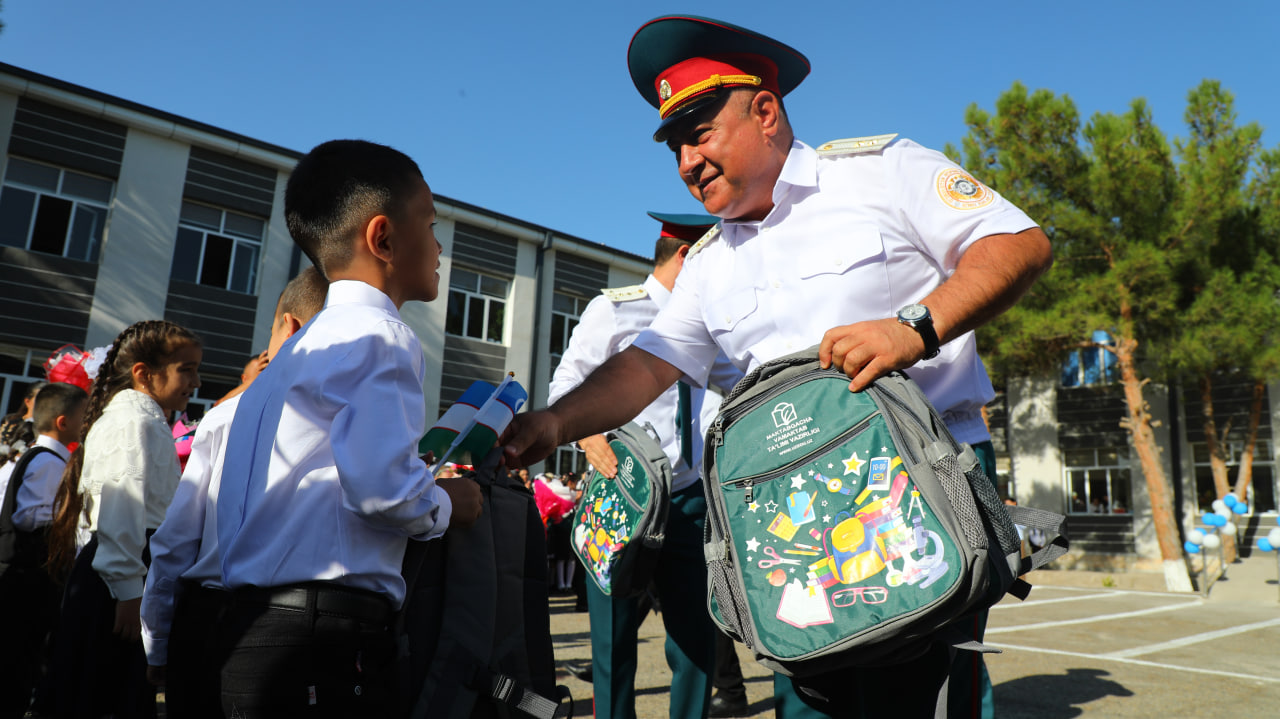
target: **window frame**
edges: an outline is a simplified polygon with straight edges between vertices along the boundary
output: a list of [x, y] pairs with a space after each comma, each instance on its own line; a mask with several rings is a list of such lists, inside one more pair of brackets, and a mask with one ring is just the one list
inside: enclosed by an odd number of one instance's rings
[[[551, 326], [549, 330], [549, 349], [552, 371], [557, 367], [569, 345], [573, 332], [580, 321], [582, 315], [591, 300], [580, 296], [561, 292], [553, 292], [553, 298], [551, 314]], [[561, 317], [563, 324], [560, 331], [562, 335], [561, 352], [556, 352], [555, 347], [555, 320]], [[556, 308], [556, 299], [561, 297], [571, 302], [573, 306], [572, 312]]]
[[[1129, 447], [1109, 447], [1080, 448], [1064, 450], [1062, 476], [1064, 497], [1067, 513], [1076, 515], [1093, 514], [1116, 516], [1133, 516], [1133, 475], [1129, 454]], [[1103, 473], [1106, 490], [1107, 504], [1103, 513], [1092, 510], [1093, 488], [1096, 473]], [[1077, 493], [1073, 486], [1075, 472], [1083, 474], [1084, 484], [1083, 509], [1078, 509], [1074, 500]], [[1122, 480], [1127, 486], [1127, 494], [1121, 507], [1117, 510], [1115, 488], [1117, 480]], [[1093, 460], [1086, 464], [1070, 464], [1070, 454], [1090, 451]], [[1103, 452], [1115, 452], [1114, 462], [1105, 462], [1099, 455]]]
[[[507, 311], [509, 307], [513, 283], [511, 279], [464, 267], [455, 267], [451, 270], [446, 305], [445, 331], [447, 335], [456, 336], [478, 341], [506, 346], [509, 327]], [[455, 294], [462, 296], [461, 333], [450, 327]], [[501, 302], [500, 337], [490, 337], [492, 307], [495, 302]], [[482, 314], [479, 321], [481, 336], [476, 336], [468, 332], [473, 320], [471, 312], [476, 302], [482, 303]], [[501, 296], [484, 290], [484, 280], [503, 283], [506, 292]], [[474, 287], [462, 286], [463, 275], [475, 276]]]
[[[102, 248], [106, 240], [106, 231], [117, 188], [114, 179], [23, 157], [8, 155], [6, 159], [3, 176], [0, 180], [0, 198], [6, 189], [10, 188], [35, 195], [28, 220], [23, 246], [0, 244], [31, 252], [38, 252], [83, 262], [96, 263], [100, 261]], [[71, 203], [63, 234], [61, 251], [55, 254], [45, 250], [32, 248], [33, 236], [44, 196]], [[90, 243], [84, 256], [74, 256], [68, 253], [73, 240], [72, 233], [77, 223], [78, 210], [82, 207], [95, 211], [101, 222], [100, 236]], [[15, 161], [53, 170], [58, 173], [55, 190], [8, 177]], [[109, 196], [104, 202], [68, 192], [65, 188], [69, 174], [107, 183], [110, 187]]]
[[[260, 217], [183, 197], [175, 243], [174, 258], [171, 262], [170, 277], [177, 280], [252, 296], [257, 296], [261, 278], [261, 267], [266, 236], [269, 230], [269, 219]], [[227, 260], [226, 281], [220, 286], [202, 281], [208, 254], [210, 237], [230, 241], [231, 249]], [[194, 279], [174, 276], [179, 252], [178, 243], [190, 241], [180, 238], [184, 231], [199, 233], [200, 239]], [[237, 266], [242, 244], [252, 246], [255, 252], [249, 268], [248, 288], [243, 290], [233, 286], [236, 278]], [[219, 227], [216, 231], [208, 225], [183, 217], [188, 205], [219, 212]], [[262, 224], [262, 237], [255, 239], [241, 231], [228, 229], [228, 217], [248, 218]]]

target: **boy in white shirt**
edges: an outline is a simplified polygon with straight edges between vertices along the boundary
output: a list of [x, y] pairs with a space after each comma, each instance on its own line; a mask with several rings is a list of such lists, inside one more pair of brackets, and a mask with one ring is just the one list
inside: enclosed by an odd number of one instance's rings
[[[151, 541], [152, 558], [141, 608], [142, 638], [148, 661], [148, 678], [154, 684], [166, 687], [166, 707], [171, 715], [183, 717], [222, 717], [218, 677], [221, 665], [208, 616], [220, 616], [228, 597], [221, 579], [216, 530], [216, 507], [228, 432], [242, 393], [257, 377], [257, 371], [236, 392], [206, 413], [199, 423], [184, 474], [164, 519]], [[261, 365], [264, 369], [281, 345], [322, 309], [329, 284], [314, 267], [307, 267], [288, 283], [278, 300], [268, 348], [263, 352]]]
[[70, 452], [66, 446], [78, 440], [85, 414], [87, 395], [80, 387], [65, 383], [52, 383], [44, 386], [36, 396], [32, 419], [37, 438], [19, 459], [0, 468], [0, 576], [0, 614], [8, 623], [5, 648], [0, 654], [0, 718], [22, 717], [28, 706], [32, 689], [39, 673], [45, 639], [57, 618], [59, 590], [44, 568], [48, 550], [46, 535], [52, 519], [52, 506]]
[[407, 539], [425, 540], [441, 535], [449, 525], [468, 526], [481, 513], [479, 487], [466, 478], [435, 479], [415, 449], [427, 426], [423, 391], [425, 360], [419, 340], [398, 315], [404, 301], [431, 301], [438, 295], [440, 246], [433, 233], [434, 198], [417, 165], [401, 152], [369, 142], [343, 140], [320, 144], [298, 162], [286, 187], [285, 216], [293, 238], [330, 282], [325, 309], [283, 345], [266, 369], [241, 396], [229, 434], [217, 507], [217, 535], [223, 580], [234, 596], [217, 629], [227, 652], [221, 674], [223, 711], [247, 719], [284, 716], [383, 717], [394, 711], [395, 642], [389, 621], [407, 593], [401, 569]]

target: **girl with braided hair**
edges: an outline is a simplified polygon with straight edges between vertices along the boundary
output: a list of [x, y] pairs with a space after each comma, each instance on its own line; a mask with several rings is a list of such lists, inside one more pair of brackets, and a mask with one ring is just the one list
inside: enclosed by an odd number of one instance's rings
[[[58, 493], [49, 543], [51, 575], [67, 577], [53, 668], [58, 717], [155, 717], [155, 691], [145, 681], [145, 660], [140, 640], [139, 610], [149, 559], [148, 540], [162, 520], [181, 476], [168, 420], [183, 409], [200, 382], [198, 369], [202, 356], [201, 340], [190, 331], [173, 323], [157, 320], [134, 323], [120, 334], [110, 348], [92, 388], [79, 447], [68, 462]], [[76, 556], [77, 529], [88, 527], [89, 541]]]

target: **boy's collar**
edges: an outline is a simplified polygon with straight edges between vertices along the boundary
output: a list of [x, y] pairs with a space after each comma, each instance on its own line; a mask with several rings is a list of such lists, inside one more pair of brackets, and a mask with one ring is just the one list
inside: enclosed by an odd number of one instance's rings
[[337, 280], [330, 283], [325, 303], [326, 308], [341, 304], [353, 304], [370, 305], [380, 307], [398, 315], [398, 310], [389, 296], [379, 289], [361, 280]]
[[42, 434], [35, 440], [35, 445], [45, 447], [52, 450], [61, 457], [64, 461], [69, 458], [70, 452], [68, 448], [59, 440], [47, 434]]

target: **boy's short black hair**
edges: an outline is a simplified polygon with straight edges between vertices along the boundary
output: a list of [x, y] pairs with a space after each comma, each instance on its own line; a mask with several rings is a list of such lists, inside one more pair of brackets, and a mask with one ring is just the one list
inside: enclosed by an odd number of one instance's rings
[[79, 387], [68, 383], [54, 382], [43, 387], [36, 396], [32, 416], [35, 431], [40, 434], [55, 431], [57, 418], [73, 414], [88, 398], [87, 393]]
[[285, 196], [285, 218], [291, 237], [326, 278], [330, 271], [344, 267], [351, 260], [355, 235], [367, 219], [378, 214], [397, 217], [423, 177], [418, 165], [406, 155], [390, 147], [360, 140], [334, 140], [317, 145], [299, 161], [288, 180]]
[[654, 260], [655, 267], [661, 266], [675, 256], [681, 247], [688, 245], [692, 245], [693, 243], [679, 238], [671, 237], [659, 237], [655, 243]]
[[304, 323], [308, 321], [323, 308], [327, 296], [328, 282], [314, 266], [305, 268], [286, 285], [279, 298], [276, 313], [278, 318], [287, 313]]

